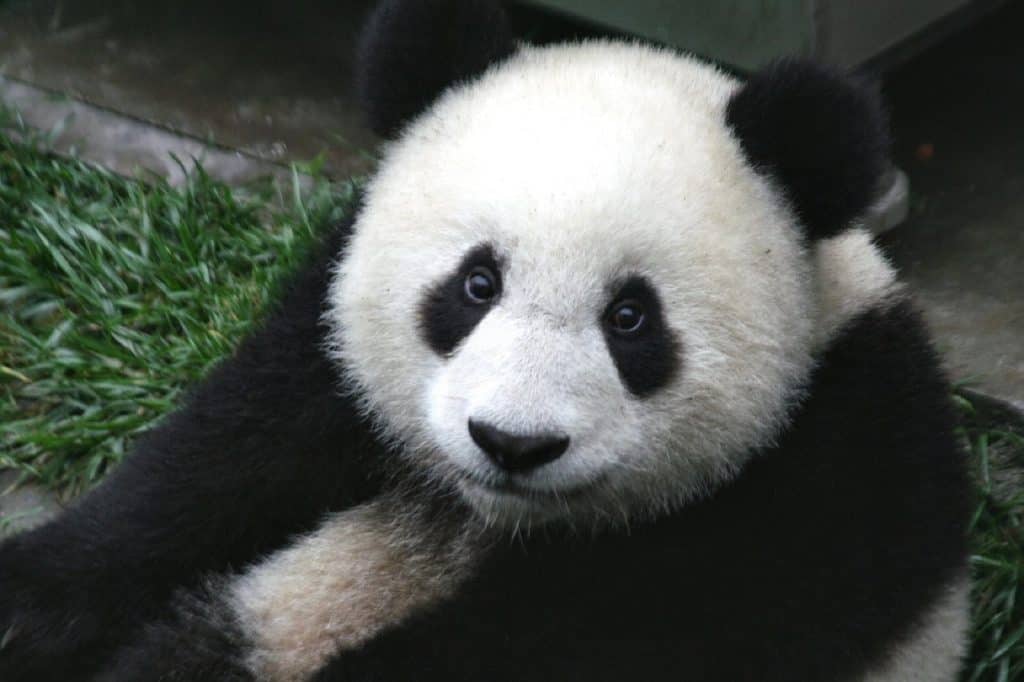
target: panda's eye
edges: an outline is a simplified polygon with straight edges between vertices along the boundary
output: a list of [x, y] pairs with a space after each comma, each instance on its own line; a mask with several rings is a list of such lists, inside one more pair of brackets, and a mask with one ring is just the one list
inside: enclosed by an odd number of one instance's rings
[[613, 306], [607, 318], [607, 323], [613, 332], [623, 335], [635, 334], [643, 328], [646, 318], [642, 305], [637, 300], [625, 300]]
[[483, 304], [492, 300], [497, 294], [497, 289], [496, 278], [493, 272], [488, 268], [484, 266], [477, 266], [472, 269], [465, 279], [464, 288], [465, 293], [469, 301], [476, 304]]

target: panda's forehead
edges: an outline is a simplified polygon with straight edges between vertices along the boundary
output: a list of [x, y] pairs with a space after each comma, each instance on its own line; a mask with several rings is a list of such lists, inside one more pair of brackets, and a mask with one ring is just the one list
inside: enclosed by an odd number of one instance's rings
[[642, 207], [650, 207], [658, 197], [699, 196], [744, 162], [724, 121], [724, 106], [737, 84], [707, 65], [666, 52], [615, 43], [528, 48], [473, 83], [455, 88], [408, 129], [384, 160], [377, 184], [382, 187], [400, 184], [441, 200], [452, 195], [460, 202], [478, 195], [507, 212], [510, 204], [523, 204], [550, 219], [573, 218], [578, 205], [614, 216], [620, 212], [625, 194]]
[[794, 253], [791, 217], [772, 187], [750, 167], [724, 121], [724, 108], [737, 83], [713, 68], [677, 54], [634, 45], [597, 43], [525, 49], [475, 82], [454, 88], [389, 147], [367, 192], [367, 204], [357, 230], [370, 253], [388, 251], [391, 264], [432, 280], [445, 274], [471, 249], [487, 243], [504, 256], [511, 273], [532, 273], [551, 285], [591, 290], [626, 274], [646, 275], [666, 283], [734, 276], [735, 268], [752, 269], [764, 253]]

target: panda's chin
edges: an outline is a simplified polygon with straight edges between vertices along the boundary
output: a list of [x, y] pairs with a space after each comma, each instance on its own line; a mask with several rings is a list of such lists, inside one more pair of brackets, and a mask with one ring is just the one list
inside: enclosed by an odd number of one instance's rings
[[484, 518], [500, 524], [511, 523], [518, 525], [525, 523], [537, 524], [574, 516], [587, 506], [602, 481], [598, 479], [559, 489], [542, 489], [526, 486], [513, 480], [486, 482], [476, 478], [467, 476], [458, 484], [462, 494], [472, 507]]

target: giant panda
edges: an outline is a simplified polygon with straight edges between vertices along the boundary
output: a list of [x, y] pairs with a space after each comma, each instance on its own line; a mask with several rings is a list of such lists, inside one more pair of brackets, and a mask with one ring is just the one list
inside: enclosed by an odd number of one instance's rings
[[911, 299], [859, 224], [888, 161], [885, 119], [874, 88], [829, 69], [799, 60], [781, 60], [742, 81], [688, 55], [634, 43], [602, 40], [538, 47], [513, 43], [501, 4], [482, 0], [385, 0], [371, 15], [360, 50], [360, 90], [370, 122], [390, 141], [352, 219], [334, 231], [263, 322], [105, 482], [60, 518], [0, 547], [0, 680], [379, 681], [718, 680], [953, 681], [964, 650], [968, 616], [965, 550], [967, 480], [941, 367]]

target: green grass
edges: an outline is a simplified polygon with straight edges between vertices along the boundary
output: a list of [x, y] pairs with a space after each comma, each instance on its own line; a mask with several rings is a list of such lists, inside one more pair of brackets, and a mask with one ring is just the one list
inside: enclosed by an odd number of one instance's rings
[[[15, 143], [0, 133], [0, 468], [14, 468], [51, 488], [74, 494], [94, 484], [126, 452], [132, 439], [172, 408], [182, 390], [228, 353], [257, 317], [283, 274], [293, 268], [319, 232], [340, 218], [351, 202], [351, 187], [339, 188], [320, 182], [304, 200], [295, 189], [285, 198], [266, 187], [239, 193], [196, 170], [187, 189], [127, 181], [78, 161], [54, 158], [32, 143]], [[970, 447], [977, 480], [977, 503], [972, 525], [975, 597], [973, 646], [964, 680], [991, 682], [1024, 679], [1024, 595], [1018, 594], [1024, 565], [1024, 490], [1009, 474], [1024, 464], [1024, 439], [999, 414], [982, 410], [960, 397], [965, 420], [962, 432]]]
[[[12, 468], [49, 487], [72, 495], [92, 485], [125, 454], [133, 437], [149, 427], [173, 406], [183, 387], [195, 381], [230, 350], [258, 315], [282, 275], [293, 268], [319, 231], [340, 218], [351, 200], [351, 187], [333, 187], [319, 181], [312, 193], [275, 194], [270, 184], [241, 193], [211, 179], [197, 167], [186, 189], [128, 181], [80, 161], [59, 159], [39, 150], [38, 144], [14, 142], [0, 130], [0, 425], [0, 468]], [[6, 118], [7, 130], [17, 123]]]
[[971, 525], [973, 586], [973, 624], [972, 647], [964, 680], [1005, 682], [1024, 679], [1024, 590], [1021, 585], [1024, 571], [1024, 433], [1019, 422], [996, 409], [979, 407], [963, 397], [959, 397], [964, 416], [963, 434], [970, 448], [976, 483], [977, 502]]

